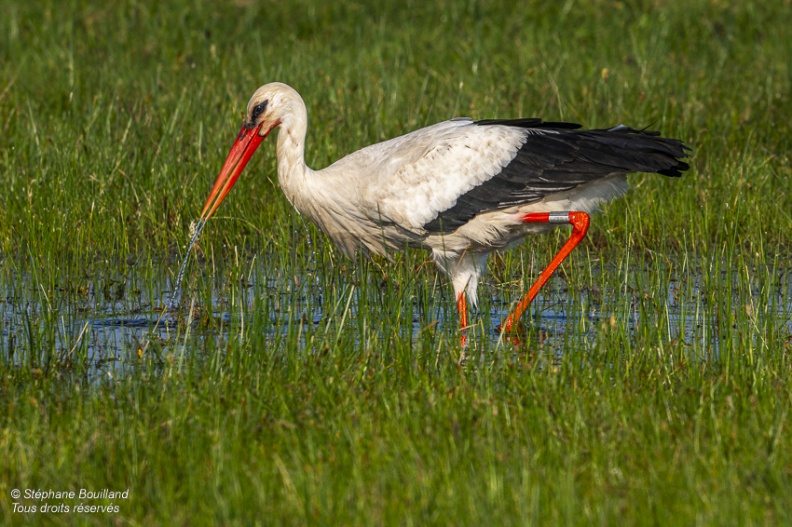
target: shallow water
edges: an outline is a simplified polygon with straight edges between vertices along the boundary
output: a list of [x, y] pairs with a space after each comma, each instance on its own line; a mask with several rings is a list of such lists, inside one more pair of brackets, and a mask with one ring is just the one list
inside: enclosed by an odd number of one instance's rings
[[[293, 324], [338, 324], [343, 317], [348, 321], [358, 316], [362, 292], [344, 284], [344, 291], [325, 290], [321, 279], [316, 276], [289, 277], [263, 268], [253, 271], [242, 284], [214, 286], [210, 306], [194, 291], [181, 296], [167, 268], [160, 271], [161, 280], [144, 280], [132, 272], [124, 278], [98, 280], [84, 290], [47, 292], [24, 278], [3, 284], [1, 349], [0, 356], [6, 361], [21, 363], [31, 360], [30, 350], [52, 349], [50, 354], [35, 361], [80, 362], [93, 378], [115, 378], [147, 355], [160, 360], [177, 347], [207, 339], [226, 340], [255, 318], [266, 321], [259, 330], [272, 337], [288, 332]], [[792, 271], [775, 269], [770, 291], [761, 279], [749, 279], [726, 272], [715, 278], [693, 271], [664, 281], [659, 291], [653, 283], [658, 273], [632, 270], [621, 285], [608, 290], [590, 286], [572, 292], [562, 278], [554, 278], [540, 294], [523, 322], [530, 328], [526, 337], [547, 348], [562, 350], [571, 337], [577, 343], [593, 343], [604, 332], [618, 330], [631, 339], [644, 332], [659, 333], [668, 342], [681, 342], [700, 350], [702, 355], [717, 356], [723, 340], [746, 330], [761, 335], [761, 326], [774, 325], [779, 333], [792, 334]], [[438, 327], [452, 337], [456, 334], [456, 315], [445, 283], [428, 291], [430, 310], [415, 307], [421, 301], [410, 298], [412, 318], [412, 338], [417, 339], [427, 327]], [[485, 328], [470, 330], [484, 335], [494, 349], [503, 343], [494, 328], [507, 316], [510, 308], [518, 298], [516, 289], [489, 283], [480, 288], [484, 313], [474, 313], [473, 322]], [[614, 270], [598, 270], [587, 283], [596, 283], [599, 273], [619, 273]], [[328, 314], [321, 306], [337, 306]], [[327, 303], [325, 295], [331, 295], [338, 300]], [[365, 299], [367, 309], [377, 302]], [[721, 290], [713, 294], [713, 283]]]

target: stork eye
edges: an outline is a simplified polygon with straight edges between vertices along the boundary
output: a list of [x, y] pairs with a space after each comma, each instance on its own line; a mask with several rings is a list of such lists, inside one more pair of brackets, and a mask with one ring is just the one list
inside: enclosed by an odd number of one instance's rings
[[265, 100], [265, 101], [256, 105], [253, 109], [251, 113], [251, 120], [254, 121], [264, 112], [267, 106], [269, 100]]

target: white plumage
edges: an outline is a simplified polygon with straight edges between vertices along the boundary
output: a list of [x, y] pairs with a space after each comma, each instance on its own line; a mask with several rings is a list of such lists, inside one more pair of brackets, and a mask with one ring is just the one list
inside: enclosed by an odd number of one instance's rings
[[476, 286], [492, 250], [506, 247], [527, 234], [546, 231], [554, 226], [545, 220], [527, 220], [526, 214], [540, 212], [593, 212], [599, 204], [622, 194], [627, 189], [626, 173], [637, 171], [655, 172], [676, 177], [689, 166], [681, 160], [687, 148], [678, 140], [656, 137], [655, 133], [619, 127], [608, 130], [579, 131], [569, 123], [544, 123], [537, 119], [505, 121], [475, 121], [465, 118], [448, 120], [356, 151], [318, 172], [308, 168], [304, 160], [304, 143], [307, 126], [307, 111], [301, 96], [286, 84], [272, 83], [258, 88], [248, 104], [245, 122], [202, 212], [202, 222], [209, 218], [230, 189], [262, 139], [278, 125], [277, 155], [279, 184], [289, 201], [349, 255], [360, 249], [382, 254], [412, 246], [431, 250], [436, 264], [451, 278], [460, 308], [463, 325], [466, 321], [465, 295], [476, 304]]

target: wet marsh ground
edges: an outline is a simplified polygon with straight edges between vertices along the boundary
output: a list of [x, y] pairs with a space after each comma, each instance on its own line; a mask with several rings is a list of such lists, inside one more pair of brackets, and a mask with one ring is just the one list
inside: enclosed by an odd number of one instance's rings
[[[311, 2], [271, 3], [5, 2], [0, 7], [0, 524], [174, 525], [328, 524], [511, 525], [540, 524], [789, 524], [792, 495], [792, 442], [789, 426], [792, 337], [792, 168], [790, 164], [791, 3], [681, 1], [528, 3], [517, 11], [506, 2], [442, 2], [395, 7]], [[318, 168], [357, 148], [452, 116], [493, 117], [537, 116], [600, 128], [622, 123], [681, 138], [694, 147], [690, 172], [680, 179], [633, 175], [629, 194], [594, 217], [589, 235], [536, 300], [519, 343], [502, 340], [493, 330], [567, 236], [563, 229], [493, 258], [463, 362], [451, 290], [424, 252], [414, 251], [386, 260], [347, 259], [291, 208], [276, 186], [273, 137], [266, 141], [198, 243], [176, 308], [173, 287], [189, 232], [233, 139], [246, 101], [256, 86], [275, 79], [298, 88], [309, 107], [308, 163]], [[130, 490], [127, 498], [44, 500], [12, 496], [24, 490]], [[75, 512], [79, 504], [118, 507], [114, 512]], [[69, 504], [71, 512], [42, 513], [43, 504]]]

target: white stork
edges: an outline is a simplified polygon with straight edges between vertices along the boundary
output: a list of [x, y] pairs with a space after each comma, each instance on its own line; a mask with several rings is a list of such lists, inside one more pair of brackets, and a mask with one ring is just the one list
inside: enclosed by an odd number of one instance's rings
[[558, 224], [572, 224], [572, 235], [507, 319], [499, 329], [509, 332], [549, 277], [586, 234], [590, 214], [601, 204], [626, 192], [628, 172], [645, 172], [677, 177], [690, 166], [682, 160], [689, 149], [679, 140], [659, 137], [659, 133], [619, 126], [610, 129], [582, 130], [575, 124], [528, 119], [475, 121], [467, 118], [450, 119], [353, 152], [320, 171], [310, 169], [303, 158], [307, 125], [307, 109], [299, 93], [283, 83], [269, 83], [257, 89], [248, 103], [243, 125], [216, 180], [199, 220], [199, 230], [222, 202], [262, 140], [276, 127], [280, 127], [277, 142], [278, 182], [289, 201], [349, 256], [359, 249], [385, 255], [411, 246], [430, 250], [436, 264], [450, 279], [454, 288], [464, 344], [468, 301], [475, 307], [477, 286], [491, 251], [508, 247], [528, 234], [544, 233]]

